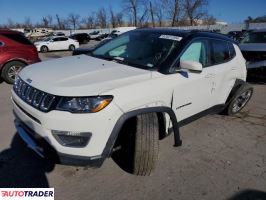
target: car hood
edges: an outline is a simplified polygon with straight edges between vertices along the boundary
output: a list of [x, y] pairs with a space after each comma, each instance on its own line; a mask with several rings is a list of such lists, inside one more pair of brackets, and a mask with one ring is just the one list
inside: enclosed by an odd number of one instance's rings
[[113, 61], [108, 61], [84, 55], [80, 55], [78, 56], [67, 57], [34, 64], [26, 67], [20, 72], [19, 76], [25, 81], [34, 87], [48, 93], [61, 96], [82, 96], [99, 95], [112, 89], [118, 88], [127, 85], [137, 83], [144, 80], [151, 79], [151, 72], [149, 71], [140, 69], [117, 63]]

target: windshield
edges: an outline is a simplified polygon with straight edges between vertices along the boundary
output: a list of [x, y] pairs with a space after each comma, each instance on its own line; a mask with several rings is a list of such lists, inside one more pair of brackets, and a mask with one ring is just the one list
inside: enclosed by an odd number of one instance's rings
[[240, 43], [242, 44], [247, 43], [266, 43], [266, 32], [247, 32], [245, 35], [245, 36]]
[[161, 63], [178, 47], [179, 43], [180, 37], [171, 35], [163, 35], [158, 33], [154, 33], [137, 31], [132, 31], [134, 32], [129, 32], [122, 35], [97, 48], [93, 51], [91, 55], [97, 57], [105, 59], [112, 60], [125, 64], [138, 67], [145, 69], [153, 69]]

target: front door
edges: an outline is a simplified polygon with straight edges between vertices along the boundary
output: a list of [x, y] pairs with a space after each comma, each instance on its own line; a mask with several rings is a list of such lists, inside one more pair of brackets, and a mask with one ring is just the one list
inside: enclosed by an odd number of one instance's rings
[[[214, 77], [215, 73], [214, 68], [208, 67], [209, 63], [209, 41], [206, 39], [202, 39], [200, 40], [194, 40], [186, 49], [180, 58], [180, 61], [195, 61], [200, 63], [204, 66], [202, 72], [187, 71], [187, 74], [179, 73], [175, 74], [177, 77], [177, 81], [176, 86], [174, 90], [172, 107], [177, 117], [178, 121], [180, 121], [190, 117], [203, 111], [210, 107], [210, 100], [212, 97], [214, 85]], [[179, 77], [182, 76], [182, 78]]]

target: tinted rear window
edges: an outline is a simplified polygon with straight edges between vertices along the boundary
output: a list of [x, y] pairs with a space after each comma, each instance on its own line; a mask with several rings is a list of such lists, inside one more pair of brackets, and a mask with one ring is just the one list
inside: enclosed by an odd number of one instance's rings
[[212, 40], [212, 63], [215, 64], [223, 63], [229, 60], [230, 60], [230, 55], [228, 46], [228, 42], [227, 42], [220, 40]]
[[32, 42], [27, 39], [26, 37], [21, 34], [1, 34], [4, 36], [12, 40], [21, 44], [28, 45], [32, 45]]

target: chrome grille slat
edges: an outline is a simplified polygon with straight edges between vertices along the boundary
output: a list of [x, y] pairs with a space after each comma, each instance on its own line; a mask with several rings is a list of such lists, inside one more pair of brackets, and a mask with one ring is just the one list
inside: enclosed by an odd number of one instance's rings
[[56, 96], [46, 93], [35, 88], [31, 86], [25, 82], [19, 77], [18, 76], [13, 87], [14, 92], [25, 102], [30, 105], [41, 111], [46, 112], [50, 110], [56, 98]]

